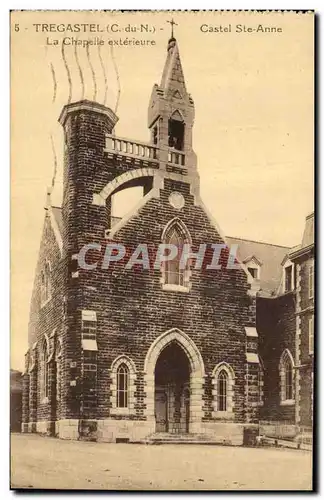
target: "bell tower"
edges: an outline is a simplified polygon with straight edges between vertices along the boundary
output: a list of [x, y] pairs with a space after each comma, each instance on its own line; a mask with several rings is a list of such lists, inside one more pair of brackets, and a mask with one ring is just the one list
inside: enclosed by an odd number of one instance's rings
[[155, 84], [153, 88], [150, 100], [148, 112], [148, 126], [151, 132], [151, 142], [159, 148], [162, 154], [161, 160], [170, 161], [174, 163], [173, 158], [177, 159], [176, 163], [185, 166], [189, 171], [196, 168], [196, 156], [192, 148], [192, 129], [194, 121], [194, 103], [192, 98], [187, 91], [177, 42], [173, 35], [173, 21], [171, 21], [172, 29], [171, 37], [168, 42], [167, 51], [167, 56], [160, 85]]

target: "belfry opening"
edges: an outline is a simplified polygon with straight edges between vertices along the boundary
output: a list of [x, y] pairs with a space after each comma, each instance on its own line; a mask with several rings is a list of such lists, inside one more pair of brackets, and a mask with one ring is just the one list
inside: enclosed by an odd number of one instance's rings
[[169, 147], [173, 148], [180, 151], [184, 150], [184, 140], [185, 124], [180, 113], [177, 111], [173, 113], [168, 122], [168, 143]]

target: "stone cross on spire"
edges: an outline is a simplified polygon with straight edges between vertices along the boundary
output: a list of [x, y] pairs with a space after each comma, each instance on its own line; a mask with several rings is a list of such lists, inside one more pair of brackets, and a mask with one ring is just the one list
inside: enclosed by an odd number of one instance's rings
[[177, 22], [176, 24], [175, 21], [174, 22], [173, 17], [171, 21], [168, 21], [167, 19], [168, 24], [169, 22], [171, 26], [171, 39], [175, 38], [174, 37], [174, 26], [178, 26]]

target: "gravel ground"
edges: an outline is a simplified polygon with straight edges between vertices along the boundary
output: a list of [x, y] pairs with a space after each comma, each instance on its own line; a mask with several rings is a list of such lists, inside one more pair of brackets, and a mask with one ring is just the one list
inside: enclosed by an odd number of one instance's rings
[[230, 447], [198, 445], [151, 445], [115, 444], [67, 441], [27, 434], [13, 434], [11, 438], [11, 488], [18, 488], [126, 490], [310, 490], [312, 486], [312, 454], [307, 451], [287, 449]]

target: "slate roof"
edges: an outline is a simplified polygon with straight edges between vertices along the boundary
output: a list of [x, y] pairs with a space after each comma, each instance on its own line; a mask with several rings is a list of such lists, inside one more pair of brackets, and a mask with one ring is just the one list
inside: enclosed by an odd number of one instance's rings
[[238, 244], [238, 249], [237, 253], [238, 259], [242, 262], [247, 260], [245, 259], [255, 256], [262, 264], [260, 270], [260, 294], [266, 296], [270, 296], [275, 294], [280, 284], [282, 273], [282, 268], [281, 264], [284, 258], [290, 252], [290, 247], [281, 246], [262, 242], [232, 237], [226, 237], [227, 243], [232, 244]]
[[295, 247], [290, 250], [289, 257], [293, 260], [310, 251], [314, 246], [314, 236], [315, 228], [314, 215], [314, 211], [306, 217], [306, 220], [303, 235], [301, 244]]
[[314, 244], [314, 212], [313, 212], [306, 217], [306, 222], [302, 240], [301, 248], [305, 248]]

